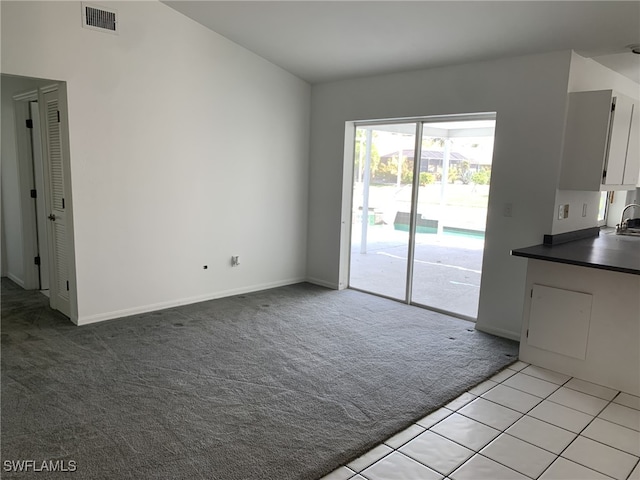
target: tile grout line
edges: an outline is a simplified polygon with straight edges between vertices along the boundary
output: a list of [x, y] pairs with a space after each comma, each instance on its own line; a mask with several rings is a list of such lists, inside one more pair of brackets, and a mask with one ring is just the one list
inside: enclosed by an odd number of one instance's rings
[[[551, 393], [546, 397], [543, 398], [542, 401], [546, 400], [550, 402], [570, 409], [583, 414], [591, 416], [593, 418], [578, 432], [574, 432], [544, 420], [539, 419], [535, 417], [531, 416], [530, 417], [561, 429], [576, 435], [576, 437], [558, 454], [557, 454], [532, 443], [527, 441], [528, 440], [518, 439], [520, 440], [542, 449], [546, 451], [555, 455], [559, 458], [562, 454], [571, 444], [575, 442], [576, 439], [580, 437], [585, 430], [591, 425], [596, 418], [600, 418], [599, 419], [615, 425], [618, 425], [625, 428], [629, 428], [631, 430], [635, 430], [628, 427], [603, 419], [598, 416], [610, 405], [613, 404], [621, 405], [614, 402], [615, 399], [623, 392], [617, 391], [616, 395], [612, 399], [608, 400], [589, 394], [585, 392], [581, 392], [578, 390], [571, 389], [570, 387], [566, 386], [566, 384], [576, 377], [571, 377], [562, 384], [558, 386], [558, 388]], [[601, 400], [605, 400], [607, 403], [594, 415], [589, 414], [589, 413], [578, 410], [572, 407], [555, 402], [548, 397], [552, 395], [562, 387], [565, 387], [572, 390]], [[630, 453], [620, 449], [616, 447], [588, 437], [584, 436], [583, 437], [595, 442], [613, 449], [631, 456], [640, 458], [636, 455]], [[515, 422], [502, 432], [513, 437], [514, 436], [509, 434], [505, 431], [512, 426], [518, 421], [525, 416], [529, 416], [528, 414], [534, 409], [542, 402], [539, 403], [531, 409]], [[523, 392], [524, 393], [528, 393], [539, 398], [542, 398], [537, 396], [516, 388], [517, 387], [509, 387]], [[509, 408], [496, 402], [492, 402], [507, 408]], [[587, 468], [593, 469], [585, 465], [579, 464]], [[497, 383], [500, 384], [509, 379], [505, 379], [503, 382]], [[484, 400], [491, 401], [490, 399], [486, 399]], [[526, 374], [525, 371], [521, 373]], [[633, 473], [633, 468], [632, 470], [630, 473]], [[632, 407], [626, 407], [632, 409]], [[465, 415], [462, 412], [461, 415]], [[477, 397], [480, 398], [485, 398], [483, 397]], [[532, 378], [537, 378], [536, 376]], [[553, 383], [552, 381], [548, 383]], [[591, 383], [590, 381], [586, 383]], [[578, 464], [578, 462], [573, 462]], [[482, 421], [481, 423], [485, 424]], [[567, 459], [564, 456], [563, 458]], [[511, 378], [513, 377], [508, 377]], [[509, 385], [504, 385], [507, 386]], [[608, 388], [610, 387], [605, 387]], [[469, 418], [471, 417], [466, 417]], [[519, 437], [514, 437], [517, 438]], [[603, 472], [598, 472], [601, 473]]]
[[[557, 456], [552, 463], [540, 474], [540, 476], [544, 474], [558, 458], [560, 458], [567, 448], [577, 440], [582, 434], [593, 422], [597, 418], [601, 418], [599, 420], [608, 421], [599, 417], [598, 417], [608, 406], [615, 403], [614, 400], [619, 397], [622, 392], [618, 390], [612, 399], [608, 400], [604, 399], [600, 397], [588, 393], [573, 389], [567, 385], [572, 379], [577, 377], [571, 377], [562, 384], [558, 385], [558, 387], [546, 397], [542, 398], [542, 401], [547, 400], [552, 403], [569, 408], [575, 411], [591, 416], [592, 418], [578, 433], [565, 429], [557, 425], [538, 419], [535, 417], [530, 417], [546, 423], [548, 424], [572, 433], [577, 435], [559, 454], [556, 454], [536, 445], [526, 441], [527, 440], [518, 439], [535, 446], [555, 455]], [[587, 412], [583, 412], [572, 407], [555, 402], [548, 398], [563, 387], [565, 387], [571, 390], [576, 392], [585, 394], [598, 399], [608, 401], [595, 415], [588, 414]], [[606, 444], [597, 440], [584, 436], [583, 437], [605, 446], [626, 454], [636, 457], [636, 455], [631, 454], [625, 451], [611, 445]], [[543, 402], [540, 402], [533, 407], [519, 419], [502, 432], [507, 435], [514, 436], [507, 433], [506, 430], [522, 418], [527, 415], [537, 406]], [[577, 464], [608, 476], [608, 475], [604, 473], [582, 464], [573, 460], [568, 459], [565, 457], [561, 457], [567, 460], [572, 461]], [[526, 367], [516, 373], [522, 373], [536, 379], [547, 381], [549, 383], [555, 383], [553, 382], [549, 382], [546, 380], [530, 375], [523, 371]], [[528, 392], [526, 392], [515, 387], [512, 387], [508, 385], [504, 385], [506, 386], [525, 393], [541, 398]], [[498, 382], [498, 385], [502, 384], [506, 381], [514, 376], [515, 374], [500, 382]], [[640, 463], [640, 457], [638, 457], [638, 460], [635, 465], [634, 468]], [[509, 408], [496, 402], [492, 402], [505, 408]], [[483, 397], [477, 397], [479, 398], [483, 398], [488, 401], [493, 401]], [[618, 426], [619, 424], [613, 422], [608, 422]], [[629, 473], [629, 475], [633, 472], [633, 467]], [[623, 426], [625, 425], [620, 425], [621, 427], [630, 428]], [[591, 383], [590, 381], [586, 383]], [[609, 388], [608, 386], [604, 388]], [[626, 405], [618, 404], [624, 406]], [[634, 409], [631, 407], [627, 407], [630, 408]]]
[[[477, 455], [479, 455], [507, 468], [523, 475], [526, 477], [531, 478], [521, 472], [518, 471], [514, 469], [495, 460], [489, 458], [484, 455], [481, 454], [480, 451], [481, 450], [496, 439], [502, 434], [506, 434], [513, 438], [518, 438], [506, 433], [506, 430], [509, 428], [518, 421], [525, 416], [539, 404], [540, 402], [534, 406], [525, 413], [517, 411], [505, 406], [484, 398], [480, 396], [477, 396], [473, 394], [470, 394], [476, 397], [474, 399], [460, 407], [459, 408], [458, 410], [454, 410], [446, 417], [442, 419], [435, 423], [427, 429], [424, 431], [430, 431], [434, 434], [439, 436], [456, 444], [474, 452], [474, 454], [453, 470], [450, 474], [445, 476], [446, 477], [447, 477], [452, 474], [472, 459]], [[482, 425], [486, 426], [498, 431], [499, 433], [495, 438], [490, 441], [485, 445], [482, 446], [479, 450], [475, 450], [468, 447], [454, 440], [450, 439], [449, 438], [439, 434], [437, 432], [430, 430], [434, 427], [443, 421], [447, 418], [449, 418], [453, 413], [457, 413], [473, 421], [475, 421], [481, 424]], [[517, 420], [510, 424], [504, 429], [498, 429], [492, 426], [471, 418], [459, 412], [459, 410], [463, 408], [469, 404], [473, 401], [477, 399], [478, 398], [482, 398], [485, 400], [495, 404], [513, 411], [519, 414], [521, 414], [519, 418]], [[437, 471], [425, 464], [417, 460], [412, 457], [410, 457], [397, 449], [392, 449], [397, 452], [404, 455], [434, 471]], [[400, 448], [416, 438], [416, 437], [420, 435], [425, 432], [421, 432], [421, 433], [417, 435], [401, 445], [401, 446], [397, 448]], [[545, 451], [547, 452], [549, 451], [545, 449], [542, 449], [542, 448], [525, 441], [527, 443], [535, 447], [540, 448]], [[498, 386], [499, 385], [501, 384], [509, 378], [511, 378], [511, 376], [506, 379], [500, 382], [496, 382]], [[555, 461], [559, 456], [553, 452], [549, 452], [557, 457], [553, 460]], [[541, 401], [545, 400], [545, 398], [542, 398]], [[565, 383], [569, 381], [571, 379], [568, 379]], [[442, 475], [439, 471], [437, 473]], [[444, 406], [440, 408], [445, 408], [445, 406]], [[468, 391], [464, 393], [469, 393]], [[525, 393], [529, 393], [527, 392], [522, 392]], [[492, 387], [492, 389], [494, 388], [496, 387]], [[542, 397], [538, 397], [536, 398], [540, 398]], [[570, 433], [574, 433], [576, 432], [572, 432]], [[490, 377], [489, 379], [486, 380], [490, 380]], [[483, 392], [486, 393], [488, 392]], [[449, 404], [451, 403], [450, 401]], [[547, 423], [549, 422], [544, 422]], [[392, 448], [394, 447], [389, 447]]]
[[[397, 452], [402, 455], [407, 457], [416, 462], [443, 476], [443, 478], [448, 477], [448, 475], [443, 474], [419, 460], [412, 457], [399, 450], [401, 448], [409, 443], [419, 436], [428, 431], [435, 435], [473, 452], [473, 455], [472, 455], [454, 470], [451, 473], [468, 461], [476, 455], [479, 454], [479, 450], [477, 451], [468, 447], [468, 446], [463, 445], [456, 441], [442, 435], [436, 432], [431, 430], [431, 428], [437, 425], [453, 414], [458, 412], [454, 411], [450, 411], [452, 412], [444, 418], [435, 423], [430, 427], [414, 437], [407, 441], [397, 448], [390, 447], [388, 448], [392, 448], [393, 452], [390, 452], [386, 455], [378, 460], [379, 461], [394, 452]], [[371, 466], [377, 462], [377, 461], [370, 465]], [[494, 427], [490, 427], [496, 429]]]
[[[541, 399], [541, 401], [525, 412], [521, 412], [519, 411], [496, 402], [490, 399], [480, 396], [476, 398], [481, 398], [486, 401], [502, 407], [508, 409], [521, 415], [517, 420], [510, 424], [503, 430], [502, 431], [504, 432], [524, 417], [527, 416], [534, 409], [543, 401], [548, 399], [548, 397], [543, 398], [533, 395], [531, 395]], [[569, 430], [563, 428], [545, 421], [543, 420], [538, 419], [535, 417], [530, 417], [556, 427], [557, 427], [569, 432], [574, 433], [576, 433]], [[464, 413], [460, 413], [460, 415], [462, 415], [466, 417], [476, 421], [482, 424], [498, 430], [497, 428], [487, 424], [483, 422], [464, 415]], [[459, 411], [455, 411], [455, 413], [459, 413]], [[503, 382], [501, 382], [497, 385], [499, 385]], [[522, 393], [526, 393], [528, 392], [524, 392]], [[565, 408], [569, 408], [571, 407], [567, 407]], [[585, 412], [581, 412], [579, 413], [583, 413]], [[484, 393], [488, 393], [488, 390], [487, 392]], [[522, 390], [517, 390], [520, 391]], [[554, 452], [549, 452], [552, 453]]]
[[[551, 463], [539, 474], [536, 478], [540, 478], [551, 466], [552, 465], [560, 458], [562, 453], [572, 444], [574, 443], [576, 439], [580, 437], [580, 435], [593, 421], [597, 416], [599, 414], [608, 406], [613, 402], [613, 399], [612, 399], [608, 401], [608, 402], [598, 413], [598, 414], [594, 416], [576, 436], [559, 454], [556, 454], [531, 443], [526, 441], [527, 440], [518, 439], [533, 446], [541, 449], [554, 455], [555, 455], [555, 457]], [[526, 416], [541, 403], [543, 402], [541, 401], [547, 400], [551, 402], [579, 412], [582, 413], [586, 414], [586, 412], [581, 412], [578, 410], [572, 408], [565, 405], [559, 404], [548, 399], [549, 395], [550, 396], [568, 383], [571, 379], [576, 377], [570, 377], [570, 378], [566, 380], [562, 385], [555, 384], [559, 386], [558, 387], [546, 397], [539, 397], [536, 395], [530, 394], [529, 392], [525, 392], [521, 390], [514, 387], [509, 387], [519, 391], [520, 391], [524, 393], [527, 393], [538, 398], [542, 398], [540, 402], [539, 402], [525, 413], [521, 414], [523, 415], [517, 420], [510, 425], [508, 427], [501, 431], [501, 434], [509, 435], [513, 438], [517, 438], [518, 437], [514, 437], [506, 432], [506, 430], [512, 426], [520, 420]], [[491, 460], [512, 470], [516, 471], [518, 471], [514, 469], [492, 459], [483, 455], [478, 451], [476, 455], [481, 455], [485, 458], [489, 458]], [[473, 458], [475, 456], [471, 457], [456, 469], [453, 473], [456, 471]], [[504, 384], [504, 382], [510, 378], [512, 378], [515, 374], [500, 382], [499, 381], [497, 385]], [[506, 408], [508, 408], [519, 413], [522, 413], [512, 409], [504, 405], [499, 404], [496, 402], [491, 402]], [[546, 422], [545, 423], [555, 426], [558, 428], [563, 428], [553, 424]], [[483, 398], [487, 401], [491, 401], [492, 400], [482, 397], [477, 397], [479, 398]], [[527, 475], [526, 475], [522, 472], [517, 472], [519, 473], [527, 477], [529, 476]], [[620, 392], [618, 392], [614, 398], [618, 396]], [[478, 422], [484, 425], [487, 425], [482, 422]], [[581, 465], [587, 468], [591, 468], [584, 465]], [[545, 420], [536, 419], [542, 421], [544, 422], [544, 421]], [[577, 432], [572, 432], [570, 433], [574, 434]], [[632, 473], [634, 469], [632, 469], [630, 473]], [[522, 372], [523, 374], [527, 374], [521, 371], [518, 372]], [[530, 376], [533, 378], [538, 378], [536, 377]], [[496, 439], [493, 439], [489, 444], [490, 443]], [[508, 387], [510, 386], [508, 385], [504, 385]], [[562, 430], [569, 431], [565, 429], [564, 429]], [[595, 396], [594, 396], [596, 398], [600, 398]], [[461, 415], [463, 415], [464, 416], [465, 415], [461, 413]], [[585, 393], [583, 392], [578, 392], [581, 393]], [[536, 418], [534, 417], [529, 417], [532, 418]], [[544, 379], [540, 379], [538, 380], [542, 380]], [[548, 383], [552, 383], [554, 382], [550, 382]], [[497, 439], [500, 435], [498, 435]], [[614, 447], [609, 446], [612, 448]], [[574, 462], [577, 463], [578, 465], [578, 462]], [[466, 417], [469, 418], [471, 417]], [[494, 428], [496, 427], [491, 427]], [[561, 457], [564, 458], [566, 457]], [[568, 460], [570, 459], [565, 459]], [[598, 472], [601, 473], [603, 472]]]
[[[358, 472], [355, 472], [354, 475], [348, 478], [353, 478], [358, 475], [362, 475], [364, 478], [368, 478], [361, 472], [381, 461], [390, 455], [394, 452], [398, 452], [400, 454], [441, 475], [445, 478], [447, 478], [471, 460], [477, 455], [479, 455], [509, 469], [517, 472], [529, 478], [527, 475], [499, 462], [481, 454], [480, 451], [503, 434], [504, 434], [538, 448], [555, 456], [554, 460], [551, 463], [537, 478], [544, 474], [561, 456], [564, 451], [579, 438], [586, 428], [593, 423], [600, 413], [606, 409], [610, 404], [615, 403], [614, 400], [623, 392], [619, 391], [611, 400], [607, 400], [592, 394], [573, 389], [565, 385], [575, 377], [568, 378], [564, 383], [560, 384], [530, 375], [523, 372], [530, 364], [519, 370], [512, 369], [507, 367], [490, 377], [480, 382], [469, 390], [475, 388], [480, 384], [490, 380], [496, 383], [496, 385], [480, 395], [475, 395], [468, 390], [446, 404], [427, 415], [427, 417], [450, 404], [465, 393], [468, 393], [475, 398], [461, 406], [457, 410], [453, 410], [444, 418], [436, 422], [428, 428], [426, 428], [414, 422], [408, 428], [415, 425], [425, 429], [421, 432], [403, 443], [397, 448], [392, 447], [383, 442], [380, 444], [391, 448], [391, 451], [386, 454]], [[448, 475], [444, 475], [418, 460], [398, 450], [427, 431], [430, 431], [434, 434], [465, 448], [472, 451], [473, 455], [466, 460]], [[503, 405], [481, 396], [488, 392], [497, 386], [503, 384], [507, 380], [518, 373], [522, 373], [534, 379], [541, 380], [558, 386], [555, 390], [545, 397], [541, 397], [509, 385], [503, 385], [505, 386], [526, 394], [528, 394], [541, 399], [542, 400], [524, 413]], [[526, 416], [530, 416], [529, 417], [576, 435], [576, 437], [558, 454], [552, 452], [544, 448], [527, 441], [514, 436], [505, 431]], [[464, 417], [477, 422], [500, 432], [496, 437], [480, 448], [480, 450], [475, 450], [456, 441], [432, 431], [432, 428], [439, 424], [455, 413], [457, 413]], [[554, 424], [528, 415], [528, 414], [545, 400], [550, 402], [592, 417], [590, 421], [577, 433]], [[513, 411], [521, 415], [518, 419], [503, 429], [498, 429], [490, 425], [467, 416], [458, 411], [479, 398], [482, 398], [486, 401], [490, 402]], [[573, 391], [587, 395], [598, 399], [607, 401], [606, 405], [595, 415], [590, 414], [562, 404], [549, 400], [549, 396], [553, 395], [556, 392], [563, 387], [565, 387]], [[516, 372], [503, 380], [498, 382], [490, 379], [506, 370], [510, 370]], [[617, 448], [587, 437], [583, 437], [608, 447], [635, 457], [636, 456]], [[598, 471], [577, 462], [573, 462], [591, 470]], [[563, 457], [562, 457], [564, 460], [574, 461]], [[640, 457], [634, 467], [640, 462]], [[630, 475], [633, 471], [633, 467], [629, 474]], [[617, 425], [613, 422], [608, 422]], [[605, 473], [597, 471], [600, 473]]]
[[[478, 450], [473, 449], [447, 437], [436, 432], [431, 430], [435, 426], [451, 416], [452, 414], [459, 413], [458, 411], [453, 411], [448, 416], [437, 422], [426, 430], [438, 436], [469, 450], [473, 452], [473, 454], [461, 464], [452, 471], [449, 475], [444, 476], [447, 477], [452, 474], [472, 459], [477, 455], [479, 455], [511, 470], [521, 474], [528, 478], [532, 478], [527, 475], [499, 462], [484, 455], [479, 452], [496, 439], [502, 434], [506, 434], [505, 430], [501, 430], [473, 419], [462, 414], [459, 414], [473, 421], [475, 421], [483, 425], [491, 428], [499, 432], [497, 436], [484, 445]], [[393, 449], [404, 455], [408, 457], [433, 471], [435, 471], [439, 474], [444, 475], [440, 472], [435, 470], [431, 467], [412, 457], [411, 457], [396, 449]], [[424, 432], [421, 432], [420, 434], [408, 441], [403, 444], [400, 448], [408, 443]], [[462, 408], [472, 402], [467, 402]], [[512, 424], [505, 428], [508, 428], [514, 424]], [[515, 438], [511, 435], [508, 436]], [[520, 418], [526, 415], [524, 414]], [[534, 446], [536, 445], [530, 444]]]
[[[526, 474], [512, 467], [506, 465], [496, 460], [491, 458], [486, 455], [479, 452], [476, 455], [482, 456], [484, 458], [504, 467], [509, 469], [522, 475], [527, 478], [534, 480], [533, 478]], [[464, 465], [464, 464], [457, 468], [453, 473]], [[470, 460], [474, 457], [472, 457], [468, 460]], [[468, 462], [464, 462], [465, 464]]]
[[[393, 451], [397, 452], [402, 455], [407, 457], [416, 462], [445, 477], [448, 476], [436, 470], [423, 462], [412, 457], [399, 450], [402, 447], [408, 444], [408, 443], [429, 430], [431, 433], [451, 442], [463, 447], [473, 452], [473, 455], [469, 459], [465, 460], [465, 462], [478, 453], [474, 450], [439, 434], [437, 432], [431, 431], [432, 427], [440, 423], [451, 415], [450, 413], [449, 415], [443, 419], [437, 422], [426, 430], [410, 440], [404, 443], [397, 449], [394, 448]], [[456, 412], [453, 410], [452, 414]]]
[[[558, 384], [554, 382], [530, 375], [523, 371], [522, 370], [522, 374], [537, 380], [539, 380], [555, 385], [557, 388], [546, 397], [545, 398], [557, 392], [561, 388], [566, 388], [575, 392], [581, 393], [598, 399], [607, 401], [611, 401], [617, 397], [622, 392], [617, 390], [609, 389], [615, 392], [617, 392], [611, 400], [586, 392], [577, 389], [567, 385], [572, 379], [582, 380], [575, 377], [570, 377], [568, 380], [561, 384]], [[522, 391], [531, 395], [538, 396], [538, 395], [520, 389], [514, 386], [506, 385], [512, 388]], [[514, 376], [512, 376], [504, 381], [508, 380]], [[608, 386], [603, 388], [609, 388]], [[592, 383], [588, 382], [584, 381], [587, 383]]]
[[[568, 378], [563, 384], [559, 385], [557, 389], [556, 389], [552, 392], [546, 397], [540, 397], [536, 395], [530, 394], [521, 390], [511, 387], [509, 388], [513, 388], [516, 390], [523, 392], [541, 399], [541, 401], [539, 402], [527, 411], [528, 412], [523, 413], [513, 409], [504, 405], [502, 405], [489, 399], [479, 396], [476, 397], [478, 398], [482, 398], [485, 400], [513, 411], [521, 414], [520, 418], [519, 418], [508, 426], [503, 430], [497, 429], [496, 428], [484, 423], [466, 416], [462, 413], [461, 413], [457, 410], [452, 413], [458, 413], [463, 416], [470, 419], [482, 424], [483, 425], [488, 426], [497, 430], [501, 433], [484, 446], [481, 448], [484, 448], [489, 444], [494, 441], [502, 434], [508, 435], [513, 438], [518, 438], [507, 433], [506, 430], [512, 426], [520, 420], [526, 416], [541, 403], [545, 400], [548, 400], [548, 397], [571, 380], [573, 377]], [[474, 455], [473, 455], [459, 466], [452, 472], [450, 473], [452, 474], [468, 462], [477, 455], [480, 455], [498, 464], [510, 469], [511, 470], [516, 471], [526, 477], [530, 478], [532, 478], [527, 475], [512, 468], [497, 461], [486, 456], [481, 454], [480, 451], [476, 451]], [[549, 466], [543, 470], [540, 475], [535, 478], [539, 478], [553, 463], [559, 458], [560, 458], [560, 454], [556, 454], [547, 450], [543, 448], [526, 441], [527, 440], [517, 439], [536, 447], [542, 449], [543, 451], [548, 452], [554, 455], [555, 455], [555, 457]], [[574, 439], [564, 448], [561, 453], [578, 438], [580, 434], [578, 433]], [[589, 422], [581, 431], [581, 432], [588, 427], [596, 416], [593, 416], [593, 417]], [[496, 382], [500, 385], [510, 378], [514, 376], [513, 375], [500, 382]], [[600, 412], [613, 401], [611, 399]], [[554, 425], [548, 422], [544, 422], [550, 425], [556, 426], [558, 428], [563, 428], [556, 425]], [[454, 441], [454, 444], [455, 443], [464, 447], [465, 446]], [[470, 402], [461, 407], [459, 408], [462, 408], [472, 402]], [[563, 406], [567, 408], [572, 408], [570, 407], [566, 407], [565, 405], [557, 404]], [[572, 432], [570, 433], [574, 434], [577, 432]], [[586, 412], [579, 412], [582, 413], [586, 414]], [[563, 429], [563, 430], [568, 431], [570, 430]], [[506, 385], [504, 386], [508, 387], [510, 386]], [[539, 420], [543, 422], [545, 421], [543, 420]], [[571, 409], [577, 411], [579, 410]], [[529, 417], [532, 418], [536, 418], [534, 417]], [[533, 377], [531, 378], [535, 378], [537, 377]], [[552, 383], [554, 382], [550, 382], [548, 383]], [[551, 403], [555, 403], [557, 402], [553, 402]], [[495, 388], [494, 386], [492, 389]], [[486, 393], [489, 391], [485, 392]], [[432, 432], [435, 433], [437, 432]]]
[[633, 473], [636, 468], [639, 468], [640, 462], [640, 457], [639, 459], [634, 466], [631, 471], [627, 476], [627, 480], [631, 480], [630, 477], [632, 473]]
[[[389, 445], [384, 444], [386, 446], [392, 449], [391, 450], [391, 451], [385, 454], [381, 457], [374, 461], [370, 464], [359, 470], [355, 471], [355, 476], [359, 474], [362, 475], [362, 472], [390, 455], [394, 452], [397, 451], [391, 447], [387, 446]], [[343, 465], [353, 471], [353, 469], [352, 468], [347, 466], [349, 464]], [[374, 449], [383, 444], [382, 444], [381, 444], [368, 451], [370, 451]], [[364, 456], [366, 453], [362, 455]], [[358, 459], [353, 460], [355, 461]], [[353, 461], [352, 462], [349, 463], [353, 463]], [[357, 457], [360, 458], [362, 457]]]
[[[576, 377], [571, 377], [566, 381], [562, 384], [558, 384], [529, 374], [523, 371], [518, 372], [538, 380], [542, 380], [556, 385], [559, 387], [550, 394], [551, 395], [556, 392], [559, 388], [564, 387], [573, 391], [587, 395], [602, 400], [626, 407], [635, 410], [640, 410], [633, 407], [627, 405], [615, 402], [615, 399], [624, 394], [634, 397], [640, 398], [640, 397], [620, 390], [616, 390], [612, 388], [598, 385], [588, 381], [580, 379]], [[606, 388], [612, 391], [617, 392], [610, 400], [606, 398], [600, 397], [587, 392], [582, 391], [567, 385], [573, 379], [579, 380], [588, 383], [602, 387]], [[518, 387], [509, 387], [522, 391], [531, 395], [538, 396], [517, 388]], [[513, 377], [513, 376], [505, 380], [505, 381]], [[502, 382], [496, 382], [499, 383], [504, 383]]]
[[[562, 457], [563, 459], [573, 462], [584, 467], [602, 474], [606, 476], [610, 476], [605, 473], [566, 457], [561, 456], [581, 435], [593, 422], [598, 416], [603, 411], [608, 407], [619, 394], [619, 393], [605, 405], [596, 416], [594, 416], [590, 422], [578, 433], [575, 439], [571, 442], [558, 454], [558, 458]], [[592, 439], [591, 440], [611, 448], [615, 448]], [[541, 475], [545, 473], [551, 465], [541, 474]], [[629, 475], [633, 472], [633, 468], [629, 473]], [[582, 438], [588, 438], [587, 436]], [[555, 459], [553, 463], [551, 464], [555, 463]]]

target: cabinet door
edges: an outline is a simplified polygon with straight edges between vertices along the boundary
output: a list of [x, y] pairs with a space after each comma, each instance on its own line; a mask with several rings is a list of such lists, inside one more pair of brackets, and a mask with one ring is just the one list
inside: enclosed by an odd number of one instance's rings
[[610, 90], [570, 92], [565, 132], [563, 154], [559, 184], [561, 190], [575, 190], [592, 191], [633, 189], [639, 181], [640, 157], [638, 142], [640, 113], [639, 102], [631, 98], [616, 93]]
[[603, 180], [603, 171], [607, 154], [608, 140], [613, 95], [611, 90], [570, 93], [565, 131], [564, 147], [559, 189], [566, 190], [600, 191]]
[[639, 176], [640, 172], [640, 103], [633, 103], [632, 116], [625, 167], [623, 183], [629, 185], [637, 184], [640, 185], [640, 180]]
[[582, 360], [586, 359], [592, 308], [593, 296], [589, 294], [534, 284], [532, 293], [527, 338], [527, 344], [541, 349]]
[[626, 97], [620, 95], [616, 97], [615, 109], [612, 113], [607, 159], [605, 165], [605, 169], [606, 175], [603, 182], [604, 185], [622, 185], [625, 174], [625, 167], [629, 138], [630, 127], [633, 110], [633, 101]]

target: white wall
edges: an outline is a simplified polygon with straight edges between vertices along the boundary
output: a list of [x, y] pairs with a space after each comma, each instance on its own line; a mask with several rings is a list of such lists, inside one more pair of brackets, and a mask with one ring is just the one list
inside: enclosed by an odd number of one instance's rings
[[[341, 264], [341, 238], [345, 249], [348, 244], [350, 206], [346, 188], [343, 193], [343, 178], [348, 168], [343, 171], [345, 122], [353, 120], [497, 111], [497, 121], [479, 311], [477, 328], [512, 338], [519, 338], [525, 285], [526, 260], [509, 256], [511, 249], [539, 244], [551, 230], [559, 170], [570, 60], [570, 51], [457, 66], [314, 85], [312, 89], [311, 151], [309, 217], [308, 277], [319, 283], [343, 287], [346, 280], [346, 254]], [[513, 217], [502, 217], [504, 203], [513, 203]]]
[[[583, 57], [573, 52], [571, 58], [571, 63], [568, 87], [568, 92], [575, 92], [597, 90], [612, 89], [617, 92], [635, 99], [640, 99], [640, 85], [592, 60]], [[600, 196], [598, 192], [591, 192], [558, 190], [556, 194], [556, 214], [560, 205], [570, 204], [569, 218], [560, 220], [555, 213], [553, 217], [552, 234], [557, 234], [597, 226], [597, 217]], [[582, 217], [583, 203], [587, 203], [587, 217]]]
[[0, 82], [1, 95], [0, 99], [1, 115], [1, 168], [1, 198], [2, 232], [1, 236], [2, 246], [2, 275], [7, 276], [20, 285], [24, 285], [23, 229], [21, 211], [21, 202], [19, 186], [19, 175], [15, 126], [13, 95], [36, 89], [40, 86], [51, 83], [18, 77], [3, 76]]
[[[554, 235], [598, 226], [598, 215], [600, 196], [600, 192], [591, 192], [572, 190], [558, 190], [556, 194], [556, 204], [553, 216], [553, 224], [550, 233]], [[565, 219], [558, 219], [559, 206], [569, 204], [569, 217]], [[586, 216], [582, 217], [583, 204], [587, 204]]]
[[[80, 28], [80, 2], [2, 2], [2, 73], [67, 80], [78, 296], [79, 324], [187, 302], [300, 281], [306, 274], [308, 148], [310, 85], [158, 2], [134, 2], [108, 3], [118, 10], [120, 32], [117, 36]], [[231, 268], [230, 255], [241, 255], [241, 267]]]
[[594, 90], [612, 89], [617, 92], [635, 99], [640, 99], [640, 86], [628, 78], [598, 63], [591, 59], [585, 58], [572, 51], [571, 62], [571, 67], [568, 86], [568, 92], [576, 92]]

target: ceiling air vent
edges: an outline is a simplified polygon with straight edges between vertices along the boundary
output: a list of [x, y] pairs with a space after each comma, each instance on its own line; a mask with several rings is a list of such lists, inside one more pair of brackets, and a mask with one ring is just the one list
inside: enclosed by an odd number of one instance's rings
[[117, 12], [113, 9], [108, 9], [101, 6], [82, 3], [82, 11], [83, 27], [108, 33], [117, 34]]

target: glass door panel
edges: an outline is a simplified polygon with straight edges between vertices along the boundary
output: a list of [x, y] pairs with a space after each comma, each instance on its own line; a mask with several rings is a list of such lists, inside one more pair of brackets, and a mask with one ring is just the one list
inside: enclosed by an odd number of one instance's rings
[[495, 120], [474, 120], [431, 123], [424, 123], [420, 159], [417, 201], [417, 211], [411, 299], [412, 302], [474, 320], [477, 316], [490, 179]]
[[352, 228], [350, 260], [350, 287], [401, 300], [407, 300], [407, 271], [409, 248], [409, 232], [412, 195], [414, 150], [417, 123], [413, 122], [384, 125], [358, 126], [356, 130], [352, 215]]

